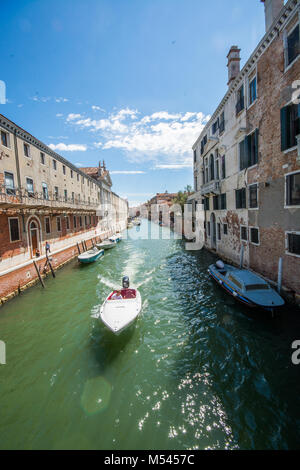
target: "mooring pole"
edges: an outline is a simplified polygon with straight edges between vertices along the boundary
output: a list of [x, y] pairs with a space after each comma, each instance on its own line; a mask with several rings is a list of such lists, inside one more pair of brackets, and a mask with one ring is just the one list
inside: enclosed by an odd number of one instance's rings
[[53, 268], [48, 256], [48, 254], [46, 255], [47, 259], [47, 263], [49, 264], [52, 274], [53, 278], [57, 277], [56, 276]]
[[41, 283], [43, 288], [45, 288], [44, 282], [43, 281], [39, 270], [35, 260], [33, 260], [34, 265], [40, 281]]
[[83, 252], [85, 251], [84, 241], [82, 241], [81, 244], [82, 244]]
[[78, 241], [77, 244], [77, 248], [80, 256], [81, 253]]
[[277, 289], [279, 293], [281, 292], [282, 282], [283, 263], [283, 258], [279, 258], [278, 267], [278, 282]]
[[244, 244], [241, 245], [240, 260], [240, 269], [244, 268], [243, 267], [244, 253]]

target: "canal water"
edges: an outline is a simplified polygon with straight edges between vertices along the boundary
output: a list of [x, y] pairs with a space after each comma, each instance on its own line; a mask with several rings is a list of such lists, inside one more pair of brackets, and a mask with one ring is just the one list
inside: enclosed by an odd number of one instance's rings
[[[147, 240], [150, 228], [157, 232], [158, 228], [144, 220], [141, 228], [128, 230], [128, 238], [93, 265], [81, 266], [75, 260], [58, 272], [56, 279], [47, 278], [45, 291], [38, 285], [0, 308], [0, 339], [6, 343], [7, 352], [6, 365], [0, 365], [0, 449], [7, 449], [207, 449], [284, 449], [300, 447], [300, 366], [294, 366], [291, 361], [293, 340], [300, 339], [300, 310], [286, 309], [281, 317], [272, 320], [261, 313], [254, 315], [238, 304], [209, 279], [207, 268], [216, 258], [208, 252], [186, 252], [182, 241], [169, 238], [168, 228], [159, 228], [163, 239]], [[133, 327], [118, 337], [112, 336], [97, 319], [100, 306], [112, 287], [120, 285], [121, 275], [129, 275], [132, 283], [139, 287], [143, 301], [142, 315]]]

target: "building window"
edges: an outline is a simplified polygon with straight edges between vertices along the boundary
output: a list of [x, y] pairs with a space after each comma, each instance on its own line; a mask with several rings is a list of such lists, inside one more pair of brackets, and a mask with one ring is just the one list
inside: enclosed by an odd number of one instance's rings
[[77, 182], [79, 182], [80, 176], [79, 178], [79, 174], [77, 174]]
[[84, 217], [85, 225], [86, 227], [87, 225], [87, 216]]
[[209, 211], [210, 209], [210, 198], [206, 197], [205, 199], [204, 197], [204, 209], [205, 211]]
[[73, 177], [73, 170], [70, 170], [70, 173], [72, 179]]
[[207, 143], [207, 135], [205, 135], [201, 142], [201, 156], [204, 152], [205, 146]]
[[300, 233], [296, 232], [298, 233], [287, 233], [287, 252], [291, 254], [294, 254], [300, 256]]
[[248, 231], [246, 226], [241, 226], [241, 240], [244, 241], [248, 241]]
[[45, 154], [41, 152], [40, 155], [40, 163], [44, 165], [45, 165]]
[[296, 206], [300, 205], [300, 172], [286, 176], [286, 205], [289, 206]]
[[9, 218], [9, 224], [10, 240], [11, 242], [15, 242], [20, 241], [19, 218]]
[[47, 183], [43, 182], [42, 185], [43, 198], [46, 200], [50, 199], [49, 198], [48, 189]]
[[223, 227], [224, 235], [227, 235], [228, 233], [228, 224], [223, 224]]
[[214, 196], [213, 199], [213, 209], [215, 210], [219, 210], [219, 196]]
[[281, 109], [281, 150], [284, 151], [297, 145], [297, 141], [296, 137], [300, 132], [300, 105], [292, 104]]
[[64, 193], [64, 199], [66, 203], [68, 199], [67, 191], [65, 188]]
[[237, 190], [235, 191], [236, 195], [236, 209], [242, 209], [246, 208], [246, 188], [241, 188], [243, 189]]
[[211, 181], [215, 179], [214, 164], [214, 157], [211, 153], [210, 158], [210, 179]]
[[249, 88], [249, 105], [250, 105], [256, 100], [257, 96], [257, 81], [256, 76], [250, 81]]
[[237, 94], [236, 112], [236, 114], [239, 114], [244, 108], [244, 85], [242, 85], [238, 91]]
[[258, 208], [258, 184], [254, 184], [249, 187], [249, 207], [250, 209], [254, 209]]
[[227, 208], [227, 197], [226, 193], [222, 194], [221, 193], [220, 200], [220, 205], [221, 205], [220, 209], [222, 210], [226, 210]]
[[210, 232], [211, 234], [210, 229], [210, 222], [207, 222], [207, 234], [209, 238], [210, 236]]
[[250, 230], [250, 242], [253, 244], [259, 245], [259, 230], [260, 229], [251, 227]]
[[194, 150], [194, 165], [197, 161], [197, 152], [198, 151]]
[[34, 187], [33, 180], [30, 178], [26, 178], [26, 180], [27, 192], [30, 197], [34, 196]]
[[60, 217], [56, 217], [57, 228], [57, 232], [61, 232], [61, 219]]
[[226, 165], [225, 156], [224, 154], [221, 158], [221, 178], [224, 179], [226, 178]]
[[83, 176], [82, 177], [82, 184], [84, 184], [85, 180]]
[[287, 37], [287, 66], [289, 65], [298, 57], [299, 53], [299, 23], [294, 29]]
[[82, 215], [81, 217], [80, 215], [79, 220], [80, 227], [82, 227]]
[[46, 234], [50, 234], [51, 233], [50, 218], [51, 217], [45, 217], [45, 232]]
[[221, 241], [221, 224], [219, 223], [218, 222], [217, 227], [218, 240]]
[[73, 205], [75, 201], [75, 194], [76, 193], [72, 192], [72, 201]]
[[73, 224], [75, 230], [77, 226], [77, 220], [76, 216], [73, 216]]
[[66, 175], [66, 168], [64, 164], [63, 167], [63, 174]]
[[59, 195], [59, 189], [56, 185], [54, 188], [54, 197], [56, 201], [58, 201]]
[[1, 132], [1, 144], [6, 147], [9, 148], [10, 148], [10, 137], [9, 133], [2, 131]]
[[30, 146], [27, 144], [25, 143], [23, 144], [24, 148], [24, 155], [29, 158], [30, 158]]
[[70, 220], [68, 215], [66, 218], [66, 229], [69, 230], [70, 228]]
[[219, 127], [219, 118], [213, 123], [212, 128], [212, 134], [214, 135], [217, 131]]
[[57, 168], [57, 164], [56, 160], [53, 160], [53, 168], [56, 172]]
[[225, 128], [225, 119], [224, 112], [222, 112], [221, 116], [220, 114], [219, 125], [219, 132], [220, 134], [224, 132]]
[[14, 195], [15, 193], [14, 176], [12, 173], [8, 172], [4, 172], [6, 194], [10, 195]]
[[256, 129], [255, 132], [249, 135], [239, 144], [240, 162], [240, 171], [250, 167], [258, 163], [258, 129]]

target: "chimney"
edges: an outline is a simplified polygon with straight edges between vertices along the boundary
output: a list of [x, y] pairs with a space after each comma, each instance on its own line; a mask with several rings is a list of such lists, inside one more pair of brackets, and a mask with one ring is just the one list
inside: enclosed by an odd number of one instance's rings
[[265, 13], [265, 22], [266, 32], [268, 31], [279, 14], [284, 5], [284, 0], [261, 0], [262, 3], [264, 3]]
[[228, 65], [227, 63], [228, 71], [228, 86], [232, 85], [231, 84], [238, 75], [240, 72], [240, 49], [236, 46], [232, 46], [227, 56], [228, 60]]

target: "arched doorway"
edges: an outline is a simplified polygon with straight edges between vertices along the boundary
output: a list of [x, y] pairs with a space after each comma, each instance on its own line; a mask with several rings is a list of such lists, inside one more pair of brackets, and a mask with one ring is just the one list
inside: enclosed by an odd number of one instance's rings
[[39, 251], [39, 244], [40, 240], [39, 231], [39, 227], [38, 222], [34, 219], [32, 219], [29, 223], [29, 236], [31, 255], [32, 257], [36, 257], [37, 251]]
[[216, 249], [217, 248], [216, 243], [216, 218], [214, 213], [212, 213], [211, 216], [210, 220], [211, 234], [211, 247], [212, 249]]

